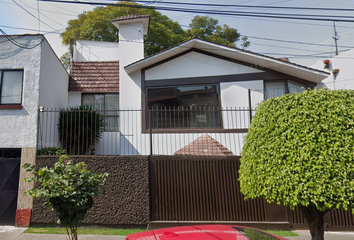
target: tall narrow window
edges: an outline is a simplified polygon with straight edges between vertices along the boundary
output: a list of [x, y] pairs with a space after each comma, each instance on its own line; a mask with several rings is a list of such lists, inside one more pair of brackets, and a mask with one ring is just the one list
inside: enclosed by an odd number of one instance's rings
[[104, 116], [106, 125], [105, 128], [105, 132], [118, 132], [119, 130], [119, 94], [83, 94], [82, 97], [82, 105], [88, 105], [92, 107], [94, 109], [98, 111]]
[[284, 82], [269, 82], [265, 83], [266, 99], [268, 99], [274, 97], [278, 97], [284, 95], [285, 95], [286, 91], [286, 82], [282, 81]]
[[288, 81], [289, 94], [290, 93], [296, 93], [301, 92], [305, 90], [305, 87], [301, 84], [291, 81]]
[[7, 104], [14, 105], [18, 105], [22, 103], [22, 96], [23, 74], [23, 70], [3, 70], [5, 71], [0, 71], [0, 87], [1, 91], [0, 96], [0, 104], [3, 105]]

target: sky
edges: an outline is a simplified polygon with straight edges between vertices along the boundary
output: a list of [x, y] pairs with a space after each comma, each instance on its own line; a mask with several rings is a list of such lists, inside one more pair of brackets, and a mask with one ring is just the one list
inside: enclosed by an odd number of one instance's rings
[[[195, 15], [208, 15], [218, 20], [221, 25], [225, 24], [237, 29], [242, 36], [248, 36], [251, 45], [247, 50], [275, 57], [287, 57], [293, 62], [307, 66], [331, 57], [335, 56], [334, 38], [334, 27], [332, 21], [310, 21], [286, 19], [258, 18], [242, 16], [230, 16], [164, 11], [160, 11], [171, 19], [178, 22], [185, 30]], [[8, 34], [43, 33], [48, 40], [53, 49], [59, 57], [67, 51], [67, 47], [63, 46], [61, 42], [60, 33], [64, 31], [68, 21], [76, 18], [81, 12], [93, 10], [94, 6], [88, 5], [47, 2], [32, 0], [0, 0], [0, 28]], [[348, 0], [340, 0], [336, 1], [330, 0], [315, 1], [303, 0], [199, 0], [185, 0], [181, 1], [171, 0], [155, 0], [153, 6], [166, 6], [160, 2], [174, 2], [220, 4], [232, 4], [256, 6], [299, 7], [349, 9], [354, 9], [354, 1]], [[336, 28], [339, 40], [338, 44], [339, 54], [354, 47], [354, 22], [335, 22]], [[276, 9], [257, 9], [250, 7], [242, 7], [236, 11], [253, 11], [270, 12], [278, 14], [290, 13], [295, 14], [315, 14], [343, 16], [351, 16], [352, 12], [334, 11], [320, 11]], [[215, 7], [209, 9], [226, 10], [237, 10], [235, 9]]]

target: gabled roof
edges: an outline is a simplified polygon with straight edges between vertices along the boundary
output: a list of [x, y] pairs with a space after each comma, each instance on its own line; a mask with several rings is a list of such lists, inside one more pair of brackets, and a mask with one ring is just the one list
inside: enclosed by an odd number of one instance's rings
[[88, 61], [86, 62], [72, 62], [71, 75], [69, 85], [69, 92], [119, 92], [119, 61], [110, 61], [96, 62]]
[[150, 16], [148, 15], [125, 15], [127, 16], [122, 16], [114, 19], [111, 21], [122, 21], [135, 19], [144, 18], [150, 18]]
[[264, 68], [313, 82], [318, 83], [329, 75], [327, 72], [307, 67], [275, 58], [267, 56], [237, 48], [226, 46], [195, 38], [193, 38], [168, 49], [162, 51], [146, 58], [142, 59], [127, 66], [125, 68], [128, 74], [130, 73], [163, 61], [189, 50], [198, 49], [212, 54], [217, 55], [241, 62], [244, 62], [257, 68]]
[[148, 15], [129, 15], [125, 16], [122, 16], [111, 20], [111, 23], [117, 27], [119, 30], [119, 25], [122, 24], [141, 22], [143, 23], [143, 33], [146, 35], [148, 32], [150, 20], [150, 16]]
[[198, 138], [188, 145], [175, 152], [174, 155], [184, 155], [203, 156], [231, 156], [235, 155], [231, 151], [214, 139], [207, 134], [205, 134]]

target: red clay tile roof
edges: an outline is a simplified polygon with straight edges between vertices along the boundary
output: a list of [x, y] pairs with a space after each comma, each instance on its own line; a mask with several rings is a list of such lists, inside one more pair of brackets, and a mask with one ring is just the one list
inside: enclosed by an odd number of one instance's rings
[[114, 19], [111, 21], [121, 21], [135, 19], [146, 18], [150, 18], [150, 16], [148, 15], [129, 15], [125, 16], [122, 16]]
[[203, 156], [234, 156], [233, 152], [232, 152], [207, 134], [205, 134], [200, 137], [188, 145], [175, 152], [174, 155], [184, 155]]
[[277, 58], [275, 59], [280, 60], [286, 62], [290, 62], [289, 58], [285, 57], [281, 58]]
[[72, 64], [71, 75], [69, 85], [69, 91], [72, 92], [119, 92], [119, 62], [115, 61], [95, 62], [88, 61], [86, 62], [73, 62]]

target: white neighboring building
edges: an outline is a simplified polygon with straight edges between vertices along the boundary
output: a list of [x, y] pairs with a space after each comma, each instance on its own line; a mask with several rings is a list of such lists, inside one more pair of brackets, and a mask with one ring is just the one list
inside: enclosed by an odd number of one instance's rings
[[[119, 41], [115, 59], [119, 68], [118, 78], [111, 82], [110, 75], [103, 66], [105, 62], [98, 58], [93, 61], [87, 57], [80, 58], [83, 62], [73, 62], [81, 67], [72, 72], [73, 78], [70, 85], [70, 105], [89, 103], [95, 105], [99, 104], [112, 106], [118, 94], [119, 98], [119, 123], [118, 128], [107, 132], [96, 149], [96, 154], [143, 155], [154, 154], [189, 154], [185, 152], [189, 145], [200, 145], [196, 139], [211, 139], [225, 148], [234, 155], [241, 155], [242, 144], [253, 113], [249, 110], [263, 100], [268, 98], [302, 90], [303, 86], [315, 86], [328, 76], [327, 72], [302, 66], [285, 61], [239, 49], [224, 46], [198, 39], [192, 39], [144, 59], [144, 35], [148, 33], [149, 16], [125, 16], [111, 21], [119, 30]], [[92, 88], [96, 78], [85, 78], [85, 69], [91, 64], [101, 65], [102, 69], [98, 67], [97, 83], [103, 87], [102, 91]], [[84, 45], [93, 47], [85, 52], [97, 52], [93, 48], [99, 48], [102, 53], [108, 43], [90, 43]], [[113, 92], [104, 86], [114, 84]], [[87, 71], [86, 76], [93, 77], [92, 72]], [[208, 156], [210, 148], [202, 151]], [[205, 109], [198, 112], [189, 109]], [[82, 52], [75, 55], [82, 56]], [[204, 110], [212, 108], [217, 110]], [[83, 47], [77, 47], [77, 51]], [[111, 48], [106, 49], [113, 52]], [[206, 138], [206, 133], [210, 138]]]
[[[347, 51], [342, 53], [332, 58], [323, 59], [323, 61], [319, 61], [311, 67], [326, 71], [330, 73], [330, 75], [322, 81], [319, 87], [326, 87], [331, 90], [346, 89], [354, 89], [354, 73], [353, 69], [354, 63], [354, 49]], [[328, 59], [329, 63], [327, 65], [323, 62]]]
[[75, 45], [73, 45], [73, 61], [75, 62], [90, 61], [116, 61], [120, 58], [119, 53], [119, 44], [116, 42], [109, 42], [82, 40], [77, 40]]
[[[69, 76], [67, 72], [43, 35], [38, 34], [36, 35], [22, 35], [0, 36], [0, 224], [14, 224], [16, 213], [16, 224], [20, 226], [27, 224], [26, 220], [30, 213], [32, 206], [32, 197], [24, 197], [23, 192], [27, 190], [31, 185], [22, 181], [23, 177], [27, 174], [19, 167], [26, 163], [34, 163], [35, 161], [37, 147], [38, 117], [39, 107], [42, 106], [46, 108], [62, 108], [68, 106], [68, 92], [67, 92]], [[20, 180], [18, 195], [15, 188], [19, 186], [14, 182]]]

